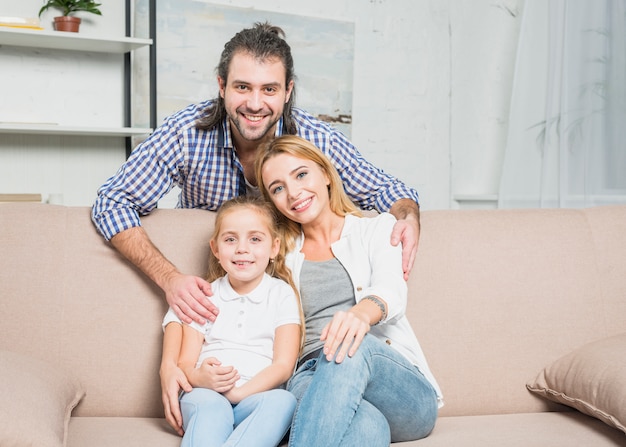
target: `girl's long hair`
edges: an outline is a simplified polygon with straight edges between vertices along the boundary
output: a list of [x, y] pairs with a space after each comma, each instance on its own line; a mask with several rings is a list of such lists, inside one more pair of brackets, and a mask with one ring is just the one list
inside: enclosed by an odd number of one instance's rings
[[[234, 210], [244, 208], [249, 208], [256, 212], [266, 225], [270, 232], [272, 239], [278, 238], [280, 241], [280, 248], [276, 257], [270, 262], [266, 268], [266, 272], [271, 276], [281, 279], [290, 285], [294, 291], [298, 306], [301, 324], [301, 330], [300, 351], [303, 347], [305, 334], [304, 317], [298, 291], [293, 280], [291, 272], [285, 263], [285, 256], [286, 254], [285, 243], [282, 232], [278, 229], [278, 217], [274, 206], [262, 198], [249, 195], [245, 195], [236, 197], [225, 202], [221, 205], [217, 212], [213, 232], [211, 236], [211, 241], [215, 242], [222, 228], [224, 217]], [[211, 282], [226, 275], [226, 271], [224, 270], [216, 256], [209, 250], [207, 281]]]

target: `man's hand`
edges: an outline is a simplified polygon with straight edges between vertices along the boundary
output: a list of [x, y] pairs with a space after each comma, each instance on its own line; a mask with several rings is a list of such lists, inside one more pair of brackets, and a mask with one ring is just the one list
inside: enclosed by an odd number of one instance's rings
[[391, 237], [391, 244], [395, 246], [402, 242], [402, 264], [404, 275], [404, 279], [408, 280], [410, 272], [413, 267], [417, 252], [420, 232], [419, 213], [419, 208], [417, 204], [411, 200], [407, 199], [401, 199], [392, 206], [390, 213], [396, 217], [397, 221], [393, 229]]
[[206, 320], [215, 321], [218, 313], [218, 309], [207, 297], [212, 295], [211, 285], [205, 280], [201, 278], [176, 272], [170, 276], [164, 287], [167, 302], [181, 320], [186, 323], [191, 323], [193, 320], [200, 324], [204, 324]]
[[187, 392], [191, 392], [192, 388], [182, 370], [173, 364], [167, 367], [162, 366], [160, 371], [162, 394], [162, 399], [165, 417], [170, 425], [181, 437], [184, 433], [182, 426], [182, 416], [180, 411], [179, 394], [181, 389]]

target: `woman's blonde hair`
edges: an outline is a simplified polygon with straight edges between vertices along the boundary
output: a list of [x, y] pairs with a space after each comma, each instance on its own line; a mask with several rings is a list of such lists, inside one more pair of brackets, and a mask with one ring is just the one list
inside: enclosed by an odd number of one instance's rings
[[[224, 218], [231, 212], [238, 209], [248, 208], [256, 212], [264, 221], [268, 229], [273, 240], [278, 238], [280, 242], [280, 247], [279, 252], [276, 257], [269, 262], [266, 271], [269, 275], [280, 279], [288, 283], [294, 291], [297, 301], [300, 315], [301, 325], [301, 338], [300, 349], [302, 348], [305, 334], [304, 317], [298, 291], [293, 280], [290, 269], [285, 265], [285, 257], [286, 253], [283, 233], [279, 230], [278, 217], [278, 213], [273, 205], [262, 198], [248, 195], [244, 195], [236, 197], [225, 202], [221, 205], [216, 214], [214, 229], [210, 239], [214, 244], [222, 228]], [[212, 251], [213, 250], [209, 250], [207, 281], [211, 282], [226, 275], [225, 271]]]
[[269, 192], [262, 181], [262, 171], [265, 164], [268, 160], [279, 154], [287, 154], [299, 158], [312, 161], [318, 165], [326, 175], [330, 182], [328, 186], [330, 209], [337, 215], [344, 216], [349, 214], [361, 216], [361, 212], [345, 193], [342, 181], [336, 169], [325, 155], [313, 144], [307, 140], [295, 135], [283, 135], [259, 147], [255, 162], [255, 173], [259, 188], [263, 197], [272, 204], [273, 208], [279, 219], [281, 231], [285, 233], [284, 238], [287, 250], [292, 250], [294, 241], [301, 231], [300, 225], [283, 216], [274, 206]]

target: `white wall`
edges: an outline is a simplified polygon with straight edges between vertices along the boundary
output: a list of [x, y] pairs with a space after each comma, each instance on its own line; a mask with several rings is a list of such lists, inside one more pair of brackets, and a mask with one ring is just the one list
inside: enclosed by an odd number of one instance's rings
[[424, 208], [448, 208], [450, 204], [450, 74], [449, 3], [435, 0], [379, 0], [375, 1], [321, 0], [314, 2], [288, 2], [283, 0], [217, 1], [210, 2], [229, 5], [355, 22], [355, 44], [352, 125], [352, 140], [364, 155], [375, 164], [417, 188]]
[[[456, 195], [496, 195], [505, 140], [512, 73], [523, 0], [318, 0], [314, 2], [295, 2], [283, 0], [215, 0], [210, 3], [355, 22], [355, 35], [352, 140], [369, 160], [419, 190], [423, 209], [457, 208]], [[123, 158], [123, 142], [119, 141], [120, 149], [100, 148], [96, 142], [89, 151], [78, 154], [74, 149], [46, 157], [39, 149], [40, 172], [70, 165], [75, 179], [69, 184], [59, 183], [58, 188], [75, 188], [86, 192], [64, 202], [71, 205], [88, 205], [92, 203], [96, 187], [113, 173]], [[34, 180], [20, 181], [14, 175], [9, 183], [4, 178], [7, 171], [22, 172], [36, 162], [31, 157], [26, 164], [14, 150], [6, 151], [5, 135], [0, 134], [0, 192], [47, 192], [33, 190]], [[104, 0], [102, 18], [94, 16], [98, 25], [92, 32], [100, 32], [104, 28], [117, 35], [123, 35], [123, 23], [113, 11], [123, 5], [123, 0]], [[30, 3], [35, 16], [40, 4], [39, 0], [23, 0], [16, 8]], [[4, 15], [20, 14], [4, 8], [6, 0], [0, 0]], [[7, 84], [0, 70], [0, 85], [5, 89]], [[86, 165], [89, 175], [80, 172]], [[0, 47], [0, 65], [4, 55]], [[51, 106], [42, 100], [41, 107]]]

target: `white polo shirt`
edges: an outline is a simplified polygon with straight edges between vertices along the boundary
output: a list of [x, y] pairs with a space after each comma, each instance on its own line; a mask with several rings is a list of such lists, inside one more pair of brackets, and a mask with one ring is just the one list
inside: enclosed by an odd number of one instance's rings
[[[204, 335], [204, 341], [197, 365], [201, 364], [204, 359], [211, 357], [219, 359], [223, 366], [235, 366], [241, 377], [236, 385], [240, 386], [272, 363], [275, 328], [287, 324], [300, 324], [300, 320], [297, 299], [292, 289], [286, 282], [265, 274], [260, 284], [248, 295], [240, 295], [235, 292], [228, 281], [228, 275], [218, 279], [211, 284], [213, 295], [210, 299], [219, 310], [219, 314], [215, 322], [208, 322], [203, 325], [193, 322], [189, 325]], [[170, 308], [163, 321], [163, 327], [172, 322], [182, 323]]]

